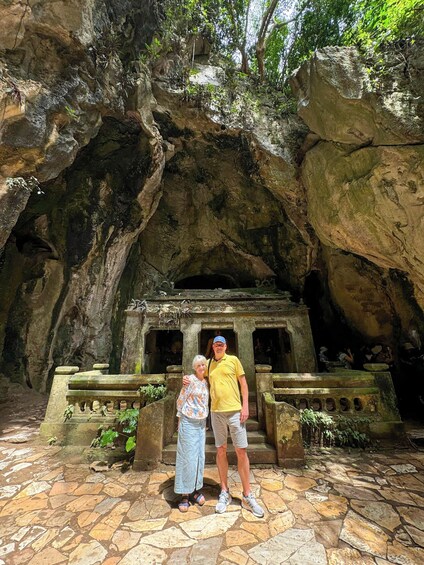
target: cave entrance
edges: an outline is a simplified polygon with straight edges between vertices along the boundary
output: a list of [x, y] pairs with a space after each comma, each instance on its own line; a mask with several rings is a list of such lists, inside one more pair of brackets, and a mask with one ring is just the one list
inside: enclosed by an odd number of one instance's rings
[[152, 330], [146, 335], [145, 346], [145, 357], [144, 361], [145, 373], [150, 374], [165, 373], [168, 365], [182, 365], [183, 343], [183, 335], [181, 331], [177, 330]]
[[214, 337], [218, 335], [222, 335], [226, 339], [227, 345], [227, 354], [234, 355], [238, 356], [238, 346], [236, 334], [233, 330], [227, 329], [222, 330], [220, 329], [205, 329], [200, 332], [199, 339], [200, 352], [208, 359], [213, 355], [212, 345]]
[[255, 364], [267, 364], [272, 366], [272, 372], [276, 373], [283, 372], [292, 372], [294, 369], [294, 363], [292, 355], [292, 349], [290, 335], [285, 327], [281, 328], [261, 329], [255, 330], [252, 335], [253, 339], [254, 355]]
[[232, 289], [237, 287], [236, 283], [232, 276], [224, 274], [214, 274], [212, 275], [200, 275], [192, 276], [179, 280], [175, 285], [175, 289], [207, 289], [211, 290], [219, 288], [224, 289]]

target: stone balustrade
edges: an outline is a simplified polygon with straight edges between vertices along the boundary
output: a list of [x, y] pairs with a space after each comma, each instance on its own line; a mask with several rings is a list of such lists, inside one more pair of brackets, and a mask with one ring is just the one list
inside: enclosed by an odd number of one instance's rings
[[[101, 424], [108, 425], [114, 423], [116, 410], [130, 408], [140, 408], [140, 413], [143, 413], [143, 400], [139, 392], [139, 388], [144, 385], [151, 384], [155, 385], [168, 384], [168, 375], [172, 383], [174, 374], [124, 375], [113, 375], [105, 374], [108, 368], [108, 364], [98, 364], [90, 371], [79, 372], [79, 367], [57, 367], [55, 373], [45, 418], [40, 428], [40, 436], [46, 440], [53, 437], [65, 445], [89, 446], [96, 435]], [[169, 393], [173, 400], [176, 394], [171, 390]]]
[[[365, 371], [357, 371], [341, 369], [337, 372], [325, 373], [272, 373], [272, 367], [265, 365], [256, 365], [256, 380], [258, 404], [258, 417], [263, 428], [270, 426], [270, 436], [277, 434], [271, 427], [269, 414], [265, 413], [271, 402], [276, 402], [275, 411], [282, 410], [277, 404], [288, 405], [299, 411], [308, 408], [317, 411], [324, 412], [336, 417], [342, 415], [350, 418], [365, 417], [369, 420], [369, 435], [375, 439], [386, 439], [397, 441], [404, 436], [404, 429], [397, 406], [397, 401], [391, 377], [390, 372], [377, 370]], [[265, 401], [264, 393], [268, 394]]]

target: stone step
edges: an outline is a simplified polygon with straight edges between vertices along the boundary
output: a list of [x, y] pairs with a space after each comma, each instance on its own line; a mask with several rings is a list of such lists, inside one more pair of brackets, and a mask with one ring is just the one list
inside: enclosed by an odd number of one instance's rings
[[[266, 434], [262, 431], [256, 430], [247, 432], [249, 445], [252, 444], [266, 444]], [[213, 432], [211, 429], [206, 432], [206, 444], [214, 444], [215, 442]], [[171, 440], [171, 444], [176, 444], [178, 439], [178, 435], [176, 432]], [[228, 433], [228, 444], [232, 444], [231, 436]]]
[[[276, 449], [268, 444], [264, 444], [253, 444], [249, 445], [248, 450], [249, 460], [252, 465], [267, 464], [276, 464]], [[175, 465], [177, 444], [169, 444], [162, 450], [162, 463]], [[214, 445], [207, 444], [205, 447], [205, 452], [206, 464], [215, 464], [216, 458], [216, 449]], [[227, 450], [229, 465], [237, 465], [237, 459], [236, 454], [232, 445], [228, 445], [228, 450]]]

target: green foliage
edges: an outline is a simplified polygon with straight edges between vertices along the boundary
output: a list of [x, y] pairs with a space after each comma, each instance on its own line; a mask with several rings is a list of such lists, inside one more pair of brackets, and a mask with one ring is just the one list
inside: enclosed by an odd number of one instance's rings
[[125, 445], [126, 452], [128, 453], [135, 449], [136, 443], [136, 439], [135, 435], [129, 437], [128, 438]]
[[111, 428], [109, 429], [102, 429], [102, 431], [99, 440], [99, 446], [101, 447], [105, 447], [109, 445], [113, 445], [115, 439], [119, 437], [119, 433], [115, 430]]
[[121, 424], [124, 433], [129, 434], [134, 433], [137, 427], [138, 420], [139, 414], [139, 409], [131, 408], [130, 409], [120, 410], [116, 412], [116, 418], [119, 424]]
[[284, 54], [287, 45], [289, 34], [288, 26], [282, 26], [274, 29], [270, 35], [266, 46], [264, 62], [265, 60], [266, 77], [268, 82], [277, 86], [281, 81], [283, 74], [281, 65], [282, 61], [282, 54]]
[[148, 63], [152, 63], [158, 60], [162, 54], [166, 51], [165, 47], [161, 40], [157, 37], [154, 37], [150, 44], [145, 44], [145, 51], [141, 54], [140, 59], [141, 63], [145, 64]]
[[310, 446], [315, 445], [331, 447], [331, 446], [346, 447], [357, 447], [364, 448], [370, 444], [370, 439], [366, 432], [370, 422], [369, 418], [363, 417], [348, 417], [340, 415], [334, 417], [322, 412], [311, 410], [313, 409], [305, 409], [301, 411], [301, 419], [304, 441], [305, 445]]
[[57, 443], [58, 439], [56, 436], [51, 436], [53, 437], [48, 438], [47, 442], [49, 446], [54, 445]]
[[166, 393], [166, 385], [157, 385], [149, 384], [140, 387], [139, 390], [143, 403], [147, 405], [153, 402], [160, 400], [165, 397]]
[[63, 416], [65, 423], [67, 420], [71, 419], [74, 413], [74, 405], [70, 404], [65, 408]]
[[400, 40], [413, 40], [424, 35], [424, 6], [422, 0], [357, 0], [354, 4], [354, 9], [358, 15], [358, 19], [353, 29], [346, 31], [345, 38], [345, 43], [357, 43], [361, 46], [367, 48], [371, 47], [378, 48], [385, 43]]
[[136, 441], [136, 435], [139, 413], [139, 409], [133, 408], [122, 410], [117, 410], [115, 413], [116, 426], [108, 427], [101, 426], [99, 429], [100, 435], [93, 440], [90, 447], [104, 447], [113, 446], [117, 440], [125, 441], [126, 452], [129, 452], [135, 449]]
[[314, 50], [327, 46], [345, 44], [343, 37], [346, 29], [351, 29], [358, 16], [351, 0], [299, 0], [296, 7], [297, 16], [294, 20], [286, 52], [281, 54], [285, 57], [285, 63], [282, 72], [282, 78], [286, 79], [301, 62], [308, 58]]
[[[140, 410], [137, 408], [129, 408], [122, 410], [116, 410], [115, 415], [116, 425], [110, 426], [101, 426], [99, 429], [100, 435], [91, 441], [91, 447], [106, 447], [115, 445], [117, 443], [125, 442], [125, 448], [128, 453], [135, 451], [138, 420]], [[166, 394], [166, 385], [157, 385], [149, 384], [144, 386], [140, 387], [139, 391], [141, 396], [141, 405], [147, 405], [163, 398]], [[107, 415], [107, 410], [100, 410], [103, 416]]]
[[75, 121], [77, 122], [79, 121], [79, 117], [76, 111], [68, 105], [65, 105], [65, 111], [71, 121]]
[[[370, 48], [377, 50], [388, 43], [403, 40], [411, 41], [424, 36], [424, 0], [296, 0], [290, 7], [282, 0], [165, 0], [165, 17], [160, 39], [151, 50], [156, 54], [158, 49], [180, 52], [197, 36], [207, 39], [212, 44], [212, 52], [219, 54], [220, 60], [224, 59], [227, 66], [236, 63], [243, 72], [259, 76], [260, 80], [276, 86], [283, 86], [292, 71], [316, 49], [334, 45], [356, 45], [366, 50]], [[191, 53], [186, 53], [187, 58], [191, 58]]]

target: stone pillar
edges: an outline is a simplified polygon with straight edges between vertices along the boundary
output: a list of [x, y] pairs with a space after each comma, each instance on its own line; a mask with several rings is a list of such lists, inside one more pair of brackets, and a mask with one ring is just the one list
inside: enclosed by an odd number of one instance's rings
[[277, 462], [280, 467], [302, 467], [305, 463], [305, 458], [302, 433], [302, 425], [300, 419], [300, 412], [295, 408], [284, 402], [274, 402], [275, 409], [274, 418], [274, 441], [277, 452]]
[[195, 323], [189, 319], [181, 320], [180, 328], [183, 335], [183, 361], [182, 359], [183, 374], [191, 374], [193, 370], [192, 367], [192, 361], [195, 355], [200, 354], [199, 347], [199, 335], [201, 331], [201, 323]]
[[238, 347], [238, 356], [244, 368], [249, 389], [249, 396], [253, 396], [256, 397], [256, 387], [254, 354], [253, 333], [255, 330], [255, 321], [252, 319], [236, 319], [234, 322], [234, 330], [237, 335]]
[[126, 317], [123, 348], [121, 362], [121, 373], [126, 374], [141, 374], [143, 370], [144, 336], [145, 329], [143, 323], [144, 317], [141, 312], [128, 310], [125, 312]]
[[261, 428], [265, 429], [265, 408], [263, 398], [263, 393], [273, 393], [273, 382], [272, 367], [269, 365], [261, 365], [257, 364], [256, 367], [256, 383], [257, 405], [257, 415], [259, 424]]
[[40, 427], [40, 436], [45, 439], [55, 436], [60, 440], [63, 440], [66, 434], [64, 420], [64, 412], [68, 405], [66, 397], [68, 390], [68, 384], [71, 376], [79, 372], [79, 367], [75, 366], [60, 366], [55, 369], [55, 373], [50, 394], [47, 408], [44, 420]]
[[101, 371], [99, 372], [102, 374], [107, 375], [109, 372], [109, 364], [107, 363], [97, 363], [93, 364], [93, 370]]
[[295, 318], [287, 320], [287, 329], [291, 337], [292, 354], [295, 366], [295, 371], [300, 373], [305, 372], [311, 373], [317, 371], [317, 365], [312, 334], [311, 332], [307, 309], [305, 308], [303, 315], [299, 315]]

